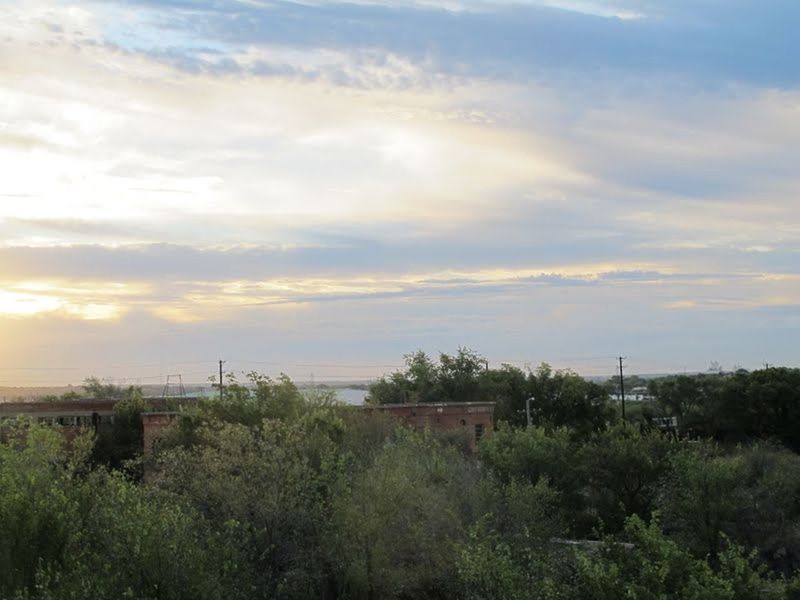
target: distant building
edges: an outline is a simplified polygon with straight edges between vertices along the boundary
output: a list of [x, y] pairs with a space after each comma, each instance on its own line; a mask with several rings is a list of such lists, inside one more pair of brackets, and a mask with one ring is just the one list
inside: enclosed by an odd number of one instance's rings
[[366, 405], [361, 409], [368, 414], [380, 413], [389, 415], [397, 419], [406, 425], [419, 428], [429, 427], [434, 430], [456, 431], [463, 430], [469, 437], [471, 447], [474, 449], [483, 436], [490, 435], [494, 428], [493, 420], [495, 403], [491, 402], [472, 402], [468, 403], [428, 403], [406, 404]]
[[[625, 398], [629, 401], [654, 402], [656, 399], [649, 392], [647, 386], [638, 386], [628, 390], [626, 388]], [[615, 401], [621, 401], [621, 396], [619, 392], [615, 391], [610, 394], [611, 399]]]
[[[0, 403], [0, 442], [6, 439], [11, 423], [21, 417], [30, 419], [38, 423], [61, 426], [65, 438], [72, 441], [80, 432], [90, 429], [97, 432], [112, 427], [114, 420], [114, 408], [120, 400], [70, 400], [68, 401], [32, 401]], [[165, 398], [145, 399], [152, 410], [165, 410], [170, 402]], [[181, 401], [194, 400], [184, 397]]]
[[154, 450], [163, 431], [172, 427], [176, 422], [180, 413], [176, 412], [150, 412], [141, 414], [143, 429], [143, 452], [148, 455]]
[[[396, 419], [405, 425], [420, 428], [429, 427], [434, 430], [445, 431], [462, 431], [466, 433], [471, 447], [475, 449], [481, 438], [491, 434], [494, 428], [494, 402], [475, 402], [473, 403], [431, 403], [409, 404], [367, 405], [356, 408], [368, 415], [383, 414]], [[154, 450], [163, 431], [173, 426], [180, 414], [176, 412], [151, 412], [142, 414], [142, 419], [144, 434], [144, 451], [146, 455]]]
[[0, 440], [5, 440], [11, 423], [21, 417], [40, 423], [61, 426], [65, 437], [71, 441], [82, 431], [90, 428], [96, 431], [113, 425], [115, 400], [80, 400], [57, 402], [35, 401], [0, 403]]
[[[428, 427], [440, 431], [464, 431], [473, 450], [483, 436], [490, 435], [494, 428], [494, 402], [467, 402], [463, 403], [436, 403], [367, 405], [357, 408], [368, 415], [383, 414], [391, 417], [406, 425], [418, 428]], [[5, 440], [11, 423], [19, 417], [27, 417], [36, 422], [61, 426], [65, 437], [71, 440], [82, 431], [89, 429], [96, 431], [111, 427], [114, 420], [114, 410], [117, 400], [77, 400], [53, 402], [41, 401], [6, 403], [0, 403], [0, 440]], [[161, 433], [174, 425], [180, 413], [167, 410], [171, 401], [163, 399], [148, 399], [151, 412], [145, 412], [141, 415], [143, 431], [143, 450], [146, 454], [152, 452]], [[195, 400], [191, 398], [182, 398], [180, 402]]]

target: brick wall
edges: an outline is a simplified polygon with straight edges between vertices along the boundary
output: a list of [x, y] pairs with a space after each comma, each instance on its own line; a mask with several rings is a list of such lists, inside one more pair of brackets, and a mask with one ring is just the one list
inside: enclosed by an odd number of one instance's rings
[[[419, 428], [429, 427], [434, 430], [445, 431], [464, 431], [468, 438], [470, 446], [474, 449], [481, 438], [492, 433], [494, 426], [494, 403], [441, 403], [437, 404], [408, 404], [365, 406], [360, 408], [367, 414], [385, 414], [397, 419], [406, 425]], [[142, 413], [142, 419], [144, 434], [144, 451], [146, 455], [152, 451], [159, 436], [165, 428], [173, 426], [179, 414], [175, 412]]]
[[[365, 406], [360, 408], [367, 414], [386, 414], [409, 426], [444, 431], [465, 431], [473, 449], [482, 436], [491, 434], [494, 427], [494, 403], [426, 403], [422, 404], [404, 404]], [[113, 416], [113, 409], [116, 401], [93, 401], [0, 403], [0, 437], [3, 433], [2, 421], [26, 416], [40, 421], [62, 425], [66, 438], [71, 439], [81, 428], [107, 424]], [[142, 413], [145, 454], [151, 452], [161, 432], [175, 423], [178, 413], [167, 411], [166, 400], [147, 400], [155, 412]]]
[[178, 417], [178, 413], [174, 412], [155, 412], [153, 413], [144, 413], [141, 415], [143, 428], [143, 451], [145, 455], [150, 454], [154, 449], [158, 439], [165, 429], [172, 427], [175, 423]]
[[368, 414], [380, 413], [390, 415], [407, 425], [420, 428], [429, 427], [435, 430], [447, 431], [462, 430], [466, 432], [470, 441], [471, 447], [475, 448], [478, 441], [485, 435], [490, 435], [494, 427], [493, 417], [494, 413], [494, 403], [426, 403], [422, 404], [399, 404], [366, 406], [362, 409]]
[[[62, 433], [69, 442], [82, 431], [89, 429], [101, 430], [112, 425], [114, 416], [114, 408], [119, 400], [71, 400], [54, 402], [42, 401], [14, 402], [0, 403], [0, 441], [6, 440], [9, 433], [9, 424], [19, 417], [29, 418], [35, 422], [61, 426]], [[181, 403], [188, 403], [196, 400], [196, 398], [167, 399], [159, 398], [145, 399], [145, 401], [152, 411], [166, 411], [177, 401]]]

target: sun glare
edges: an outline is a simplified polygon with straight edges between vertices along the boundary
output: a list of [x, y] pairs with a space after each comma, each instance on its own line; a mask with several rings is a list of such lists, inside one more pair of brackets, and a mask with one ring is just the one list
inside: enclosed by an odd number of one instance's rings
[[49, 314], [59, 314], [68, 318], [87, 320], [109, 320], [119, 317], [122, 311], [120, 305], [107, 303], [78, 302], [52, 295], [39, 294], [15, 291], [0, 291], [0, 316], [19, 318], [34, 317]]
[[62, 303], [59, 299], [51, 297], [31, 294], [5, 291], [0, 291], [0, 315], [20, 317], [32, 316], [37, 314], [55, 311], [62, 307]]

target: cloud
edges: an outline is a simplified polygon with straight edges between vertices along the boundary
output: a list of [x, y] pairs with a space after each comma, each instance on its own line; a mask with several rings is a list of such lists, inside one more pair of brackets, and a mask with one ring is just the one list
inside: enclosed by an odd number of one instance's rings
[[[125, 29], [115, 26], [109, 36], [127, 49], [148, 52], [189, 69], [234, 70], [248, 69], [234, 56], [239, 49], [254, 47], [284, 47], [302, 50], [339, 50], [364, 58], [364, 51], [376, 50], [426, 66], [426, 71], [458, 76], [466, 74], [543, 79], [561, 72], [607, 74], [618, 78], [622, 72], [690, 77], [696, 82], [738, 81], [795, 88], [799, 77], [791, 59], [793, 48], [792, 16], [798, 16], [798, 6], [790, 0], [771, 0], [757, 4], [744, 0], [722, 3], [706, 0], [699, 2], [555, 2], [305, 3], [283, 2], [257, 3], [225, 3], [129, 2], [141, 15]], [[286, 74], [287, 63], [279, 61], [275, 72]]]
[[58, 364], [75, 356], [69, 345], [87, 348], [87, 364], [115, 350], [99, 338], [125, 340], [134, 355], [157, 349], [172, 362], [211, 343], [257, 357], [273, 351], [299, 362], [303, 355], [395, 358], [416, 347], [447, 351], [466, 343], [494, 357], [533, 360], [575, 355], [575, 347], [641, 355], [670, 366], [688, 351], [701, 365], [740, 352], [752, 361], [771, 347], [787, 361], [797, 357], [789, 335], [800, 327], [796, 307], [800, 226], [796, 213], [800, 97], [790, 27], [797, 8], [784, 2], [647, 2], [643, 1], [431, 2], [110, 2], [73, 5], [38, 1], [0, 7], [0, 161], [5, 166], [0, 188], [0, 326], [9, 339], [26, 340], [22, 355]]
[[[255, 368], [275, 374], [281, 369], [305, 380], [313, 370], [318, 379], [352, 372], [358, 377], [375, 376], [386, 370], [370, 364], [396, 362], [403, 353], [418, 347], [431, 352], [452, 351], [461, 343], [477, 348], [493, 360], [535, 364], [542, 360], [596, 374], [610, 374], [614, 361], [597, 358], [602, 355], [613, 356], [623, 346], [636, 372], [704, 367], [711, 356], [725, 364], [756, 364], [766, 356], [791, 360], [798, 310], [788, 305], [776, 310], [745, 299], [797, 294], [797, 284], [766, 284], [755, 278], [702, 285], [690, 280], [664, 278], [660, 281], [599, 283], [589, 286], [537, 281], [510, 286], [490, 284], [464, 294], [463, 288], [451, 294], [432, 289], [407, 293], [351, 294], [345, 299], [339, 291], [331, 292], [330, 301], [310, 299], [301, 304], [236, 307], [236, 297], [228, 314], [221, 305], [226, 297], [207, 283], [179, 287], [180, 294], [190, 294], [190, 300], [157, 298], [151, 305], [142, 304], [113, 321], [79, 321], [64, 315], [41, 315], [36, 319], [0, 319], [4, 332], [26, 343], [18, 347], [9, 365], [44, 364], [79, 367], [76, 378], [86, 374], [149, 377], [168, 372], [195, 373], [196, 366], [170, 366], [174, 362], [206, 359], [208, 374], [194, 377], [199, 380], [212, 373], [216, 356], [231, 359], [226, 368], [245, 371]], [[692, 310], [663, 310], [661, 305], [690, 297], [700, 305]], [[701, 306], [725, 296], [740, 300], [740, 306]], [[328, 369], [294, 366], [298, 363], [334, 365]], [[336, 363], [362, 366], [356, 370], [336, 368]], [[740, 344], [736, 331], [748, 335], [748, 344]], [[331, 282], [340, 288], [349, 282], [338, 277]], [[160, 364], [161, 368], [137, 368], [142, 363]], [[270, 361], [270, 366], [240, 361]], [[78, 338], [81, 356], [74, 355]], [[122, 365], [111, 370], [109, 363]]]

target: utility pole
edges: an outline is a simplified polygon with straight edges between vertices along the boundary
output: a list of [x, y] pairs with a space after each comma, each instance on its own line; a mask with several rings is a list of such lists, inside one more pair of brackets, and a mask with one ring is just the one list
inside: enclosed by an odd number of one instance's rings
[[621, 401], [622, 411], [622, 415], [623, 421], [626, 421], [625, 400], [624, 382], [623, 367], [623, 361], [625, 357], [621, 356], [619, 358], [620, 389]]
[[227, 361], [219, 360], [219, 382], [220, 400], [222, 400], [223, 396], [223, 364]]

